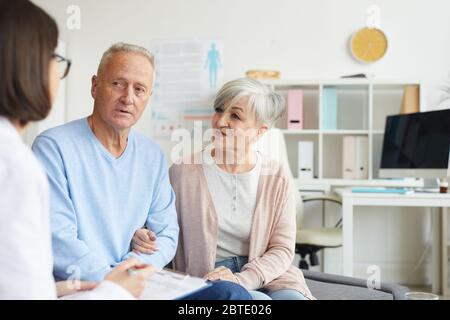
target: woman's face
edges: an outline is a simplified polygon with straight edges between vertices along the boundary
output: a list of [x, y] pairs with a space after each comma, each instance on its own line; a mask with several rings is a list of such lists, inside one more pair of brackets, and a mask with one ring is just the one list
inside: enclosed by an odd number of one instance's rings
[[218, 108], [216, 109], [212, 119], [212, 127], [214, 130], [214, 145], [217, 149], [225, 151], [232, 151], [241, 153], [249, 150], [263, 132], [267, 129], [266, 125], [258, 123], [255, 113], [248, 106], [248, 97], [243, 97], [233, 105], [228, 105], [223, 108]]
[[49, 67], [49, 94], [50, 102], [53, 106], [53, 104], [56, 98], [60, 80], [60, 76], [58, 67], [58, 63], [54, 57], [50, 62]]

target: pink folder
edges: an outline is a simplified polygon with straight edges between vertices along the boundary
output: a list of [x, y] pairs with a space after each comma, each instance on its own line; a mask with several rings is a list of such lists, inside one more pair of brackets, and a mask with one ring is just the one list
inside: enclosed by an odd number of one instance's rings
[[288, 120], [287, 118], [288, 123], [287, 125], [288, 129], [295, 129], [299, 130], [303, 129], [303, 90], [298, 89], [288, 90]]
[[356, 137], [354, 136], [345, 136], [343, 139], [343, 179], [356, 179]]
[[343, 179], [368, 179], [368, 136], [344, 136], [343, 141]]

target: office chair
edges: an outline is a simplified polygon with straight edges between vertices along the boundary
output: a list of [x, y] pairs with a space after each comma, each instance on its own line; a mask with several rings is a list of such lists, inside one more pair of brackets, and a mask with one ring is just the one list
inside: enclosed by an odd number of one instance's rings
[[[299, 264], [300, 269], [309, 269], [309, 265], [313, 266], [319, 265], [319, 261], [317, 252], [325, 248], [336, 248], [342, 246], [342, 218], [337, 222], [334, 227], [325, 227], [310, 229], [302, 229], [303, 211], [303, 204], [307, 202], [316, 201], [327, 201], [336, 203], [342, 205], [341, 201], [338, 197], [331, 195], [320, 195], [318, 196], [305, 196], [297, 201], [297, 231], [295, 252], [301, 256]], [[307, 255], [309, 258], [309, 264], [306, 260]]]
[[[302, 269], [309, 269], [309, 265], [315, 266], [319, 264], [317, 252], [325, 248], [336, 248], [342, 246], [342, 219], [339, 220], [334, 227], [326, 228], [303, 229], [304, 207], [304, 203], [315, 201], [328, 201], [342, 205], [341, 200], [336, 196], [330, 195], [306, 196], [302, 197], [300, 193], [296, 190], [295, 199], [296, 197], [296, 218], [297, 228], [295, 252], [301, 256], [299, 267]], [[292, 172], [290, 168], [287, 154], [287, 150], [284, 135], [280, 129], [272, 128], [263, 135], [258, 142], [257, 146], [257, 150], [262, 154], [268, 155], [281, 163], [292, 182], [296, 186]], [[309, 264], [306, 259], [309, 255]]]

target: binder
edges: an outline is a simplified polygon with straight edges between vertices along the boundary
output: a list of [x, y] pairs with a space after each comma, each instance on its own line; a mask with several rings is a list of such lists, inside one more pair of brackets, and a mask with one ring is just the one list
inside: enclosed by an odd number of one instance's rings
[[314, 170], [314, 143], [311, 141], [298, 141], [298, 178], [304, 180], [309, 180], [314, 178], [313, 174]]
[[372, 187], [355, 187], [351, 189], [352, 193], [380, 193], [401, 194], [413, 194], [415, 190], [403, 188], [394, 188], [376, 187], [370, 188]]
[[343, 141], [343, 154], [342, 158], [343, 170], [342, 174], [344, 179], [368, 179], [368, 137], [362, 136], [344, 136]]
[[335, 87], [325, 87], [323, 90], [323, 130], [337, 130], [337, 91]]
[[407, 85], [409, 86], [405, 86], [402, 101], [401, 107], [400, 114], [406, 114], [418, 112], [420, 111], [420, 86], [418, 85]]
[[289, 129], [295, 129], [299, 130], [303, 129], [303, 90], [297, 89], [293, 90], [288, 90], [288, 117], [287, 122], [288, 120], [287, 127]]

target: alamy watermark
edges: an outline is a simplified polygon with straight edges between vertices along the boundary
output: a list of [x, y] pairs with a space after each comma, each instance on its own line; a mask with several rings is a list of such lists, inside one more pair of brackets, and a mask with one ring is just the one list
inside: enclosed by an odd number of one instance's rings
[[71, 290], [80, 290], [81, 288], [81, 269], [79, 266], [75, 265], [71, 265], [66, 269], [66, 273], [70, 275], [67, 279], [67, 288]]
[[[260, 130], [255, 128], [243, 129], [239, 128], [235, 129], [231, 128], [209, 129], [204, 130], [204, 127], [201, 121], [195, 121], [193, 130], [189, 130], [182, 128], [174, 129], [171, 135], [171, 141], [176, 142], [171, 151], [170, 158], [173, 163], [180, 163], [180, 161], [186, 164], [200, 164], [208, 160], [201, 157], [194, 158], [189, 156], [201, 150], [215, 150], [214, 161], [216, 164], [239, 165], [247, 163], [249, 154], [254, 150], [258, 150], [259, 139], [261, 135]], [[276, 160], [278, 155], [275, 153], [269, 155]]]
[[80, 30], [81, 28], [81, 10], [79, 6], [77, 5], [69, 5], [66, 10], [66, 12], [68, 15], [66, 22], [66, 27], [70, 30]]
[[369, 276], [367, 280], [367, 288], [372, 289], [381, 289], [381, 270], [379, 266], [375, 265], [371, 265], [367, 267], [366, 272]]

